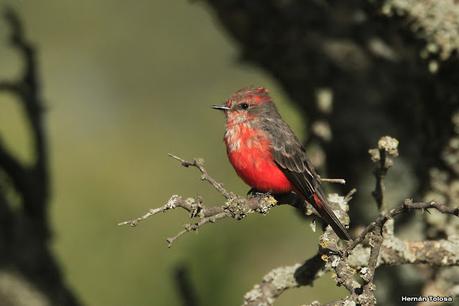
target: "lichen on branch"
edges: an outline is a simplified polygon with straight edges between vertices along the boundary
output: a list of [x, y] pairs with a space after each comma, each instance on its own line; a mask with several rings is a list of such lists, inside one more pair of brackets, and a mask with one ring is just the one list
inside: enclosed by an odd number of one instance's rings
[[[348, 294], [340, 300], [334, 301], [328, 305], [340, 305], [347, 303], [365, 305], [374, 305], [376, 301], [375, 293], [376, 287], [374, 280], [378, 268], [385, 265], [424, 264], [435, 266], [459, 266], [459, 242], [450, 237], [434, 241], [406, 241], [399, 238], [394, 234], [394, 218], [416, 211], [428, 212], [430, 210], [435, 210], [443, 214], [459, 217], [459, 208], [455, 208], [433, 201], [416, 201], [407, 198], [397, 207], [387, 210], [384, 201], [384, 177], [394, 164], [394, 160], [398, 155], [398, 140], [389, 136], [384, 136], [378, 142], [377, 148], [368, 150], [375, 165], [375, 188], [373, 195], [380, 214], [358, 233], [353, 241], [345, 242], [340, 240], [328, 225], [320, 238], [317, 253], [303, 264], [296, 264], [275, 268], [265, 275], [260, 282], [244, 295], [242, 306], [273, 305], [278, 297], [287, 290], [302, 286], [311, 285], [326, 272], [331, 272], [337, 285], [347, 289]], [[266, 214], [279, 204], [273, 196], [266, 194], [242, 197], [226, 189], [224, 185], [210, 176], [204, 166], [203, 160], [199, 159], [188, 161], [173, 155], [169, 155], [183, 166], [197, 168], [201, 174], [201, 180], [205, 181], [221, 194], [225, 202], [219, 206], [207, 207], [201, 197], [187, 198], [174, 194], [166, 204], [158, 208], [151, 209], [141, 217], [118, 223], [121, 225], [135, 226], [154, 215], [179, 208], [187, 211], [192, 222], [184, 225], [184, 229], [167, 240], [169, 247], [178, 238], [190, 231], [196, 231], [206, 224], [213, 223], [226, 218], [241, 220], [253, 213]], [[328, 196], [329, 202], [340, 208], [337, 212], [337, 217], [345, 224], [350, 223], [347, 213], [355, 188], [344, 197], [334, 193]], [[342, 179], [321, 179], [328, 182], [343, 183]], [[316, 300], [312, 305], [321, 305]]]
[[136, 218], [118, 223], [119, 226], [128, 225], [134, 227], [154, 215], [179, 208], [187, 211], [192, 222], [184, 225], [184, 229], [166, 240], [170, 248], [174, 241], [189, 232], [196, 231], [206, 224], [214, 223], [222, 219], [229, 218], [237, 220], [241, 220], [250, 214], [256, 213], [265, 215], [279, 203], [270, 194], [257, 194], [253, 196], [246, 197], [242, 197], [225, 189], [222, 183], [219, 182], [209, 175], [204, 166], [204, 161], [201, 159], [195, 159], [188, 161], [174, 155], [169, 154], [173, 159], [178, 160], [183, 167], [193, 167], [197, 169], [201, 172], [201, 180], [205, 181], [221, 194], [225, 200], [224, 205], [209, 207], [205, 206], [202, 197], [188, 198], [173, 194], [166, 204], [158, 208], [151, 209], [141, 217]]

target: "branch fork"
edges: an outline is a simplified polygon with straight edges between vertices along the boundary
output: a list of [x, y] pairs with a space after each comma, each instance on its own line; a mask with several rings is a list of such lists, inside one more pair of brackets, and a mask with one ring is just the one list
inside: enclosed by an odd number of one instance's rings
[[[380, 213], [371, 223], [367, 225], [353, 241], [346, 243], [339, 240], [328, 225], [321, 237], [317, 254], [304, 263], [275, 269], [270, 272], [244, 296], [243, 306], [273, 305], [277, 297], [288, 289], [311, 284], [326, 271], [332, 271], [337, 285], [345, 287], [348, 292], [348, 296], [327, 305], [340, 305], [347, 303], [365, 305], [372, 305], [376, 304], [374, 278], [378, 267], [382, 265], [429, 263], [440, 266], [459, 265], [459, 245], [448, 240], [430, 241], [404, 241], [394, 236], [393, 219], [397, 216], [415, 210], [427, 211], [434, 209], [445, 214], [459, 216], [459, 208], [452, 208], [436, 202], [416, 202], [408, 198], [398, 207], [386, 210], [384, 200], [384, 178], [393, 163], [393, 158], [398, 156], [398, 141], [386, 135], [379, 140], [377, 148], [369, 150], [371, 156], [376, 165], [374, 172], [376, 183], [373, 195]], [[279, 203], [269, 194], [256, 194], [245, 198], [225, 189], [223, 184], [217, 181], [208, 174], [202, 159], [186, 160], [174, 155], [168, 154], [186, 168], [193, 167], [198, 169], [201, 174], [201, 180], [206, 181], [226, 199], [223, 205], [208, 207], [204, 205], [202, 198], [185, 198], [174, 194], [163, 207], [151, 209], [141, 217], [119, 223], [119, 225], [135, 226], [156, 214], [179, 208], [188, 211], [190, 219], [196, 221], [184, 225], [184, 229], [166, 240], [169, 248], [176, 239], [188, 232], [199, 230], [204, 225], [228, 218], [240, 220], [253, 213], [266, 214]], [[339, 205], [342, 210], [347, 211], [349, 202], [356, 190], [352, 189], [347, 196], [330, 195], [329, 201]], [[343, 179], [322, 179], [323, 182], [344, 184]], [[429, 251], [433, 246], [441, 258], [433, 258]], [[337, 216], [344, 221], [349, 218], [343, 213]], [[310, 305], [321, 305], [317, 301]]]
[[118, 223], [119, 226], [127, 225], [133, 227], [153, 216], [157, 214], [180, 208], [188, 211], [190, 219], [197, 219], [195, 222], [184, 224], [184, 229], [177, 233], [176, 235], [166, 239], [169, 247], [172, 247], [173, 242], [188, 232], [199, 230], [203, 226], [210, 223], [215, 223], [222, 219], [229, 218], [237, 220], [242, 220], [248, 215], [254, 213], [265, 215], [274, 207], [277, 205], [277, 201], [269, 194], [264, 194], [252, 196], [246, 198], [239, 196], [232, 192], [226, 190], [223, 184], [219, 182], [209, 175], [204, 166], [204, 161], [201, 159], [194, 159], [190, 162], [172, 154], [168, 155], [178, 161], [182, 166], [187, 168], [192, 167], [197, 168], [201, 174], [201, 179], [209, 184], [223, 196], [226, 200], [223, 205], [210, 207], [205, 206], [201, 197], [189, 198], [184, 199], [182, 196], [174, 195], [168, 200], [166, 204], [158, 208], [151, 209], [140, 217]]

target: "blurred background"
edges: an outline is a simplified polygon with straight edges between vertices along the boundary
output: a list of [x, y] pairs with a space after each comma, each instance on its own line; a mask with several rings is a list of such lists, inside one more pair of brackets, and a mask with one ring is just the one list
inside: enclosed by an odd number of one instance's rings
[[[222, 30], [204, 3], [181, 0], [137, 1], [128, 5], [125, 1], [3, 1], [0, 6], [7, 4], [16, 9], [24, 23], [27, 37], [37, 46], [43, 94], [46, 105], [46, 129], [48, 133], [52, 186], [52, 202], [50, 211], [54, 235], [53, 246], [69, 285], [85, 305], [181, 305], [172, 275], [178, 265], [187, 265], [201, 305], [239, 305], [243, 295], [269, 271], [276, 267], [301, 262], [316, 253], [317, 234], [288, 207], [279, 207], [266, 216], [252, 216], [241, 222], [230, 220], [203, 228], [198, 234], [191, 233], [180, 239], [168, 250], [165, 239], [179, 231], [187, 220], [187, 213], [179, 211], [156, 216], [136, 228], [116, 227], [117, 222], [140, 215], [151, 208], [163, 205], [173, 193], [188, 196], [202, 195], [207, 205], [221, 204], [223, 199], [199, 179], [197, 170], [181, 168], [167, 153], [172, 153], [187, 159], [203, 157], [209, 172], [229, 189], [244, 195], [248, 189], [236, 175], [228, 163], [223, 143], [224, 119], [222, 114], [211, 110], [210, 105], [224, 101], [234, 90], [251, 85], [268, 87], [282, 114], [300, 138], [304, 138], [305, 123], [276, 82], [260, 70], [240, 63], [234, 42]], [[31, 160], [31, 143], [20, 107], [12, 96], [0, 94], [0, 133], [8, 148], [26, 162]], [[344, 294], [329, 277], [323, 277], [312, 287], [290, 290], [280, 297], [276, 305], [295, 305], [320, 300], [324, 302], [336, 299]], [[6, 44], [10, 28], [0, 19], [0, 79], [13, 79], [19, 75], [22, 64], [18, 54]]]

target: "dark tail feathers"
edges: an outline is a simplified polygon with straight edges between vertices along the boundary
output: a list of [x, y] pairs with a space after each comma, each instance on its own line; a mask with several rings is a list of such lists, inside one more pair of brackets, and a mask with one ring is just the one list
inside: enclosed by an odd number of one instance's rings
[[329, 206], [324, 196], [319, 193], [314, 193], [310, 200], [310, 201], [313, 206], [324, 220], [326, 222], [329, 224], [338, 236], [340, 238], [344, 240], [352, 240], [352, 238], [345, 227], [339, 220]]

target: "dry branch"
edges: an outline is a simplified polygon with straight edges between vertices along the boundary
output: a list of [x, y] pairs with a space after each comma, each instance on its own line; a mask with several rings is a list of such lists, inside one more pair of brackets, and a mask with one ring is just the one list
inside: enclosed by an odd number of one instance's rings
[[346, 183], [345, 179], [341, 179], [327, 178], [321, 178], [319, 175], [319, 178], [321, 182], [331, 183], [340, 184], [344, 184], [342, 185], [346, 184]]
[[372, 194], [376, 201], [379, 210], [385, 209], [384, 202], [384, 185], [383, 181], [385, 176], [387, 172], [393, 164], [392, 158], [398, 156], [398, 142], [396, 139], [386, 136], [381, 138], [378, 142], [378, 148], [369, 150], [370, 155], [373, 162], [378, 163], [374, 171], [375, 181], [376, 182], [375, 189]]
[[140, 222], [145, 220], [156, 214], [179, 208], [186, 210], [189, 214], [190, 219], [197, 219], [197, 221], [190, 223], [184, 225], [184, 229], [166, 240], [170, 248], [175, 240], [190, 231], [196, 231], [206, 224], [210, 223], [214, 223], [222, 219], [229, 218], [240, 220], [244, 219], [246, 216], [253, 213], [266, 214], [278, 203], [273, 197], [268, 194], [255, 195], [247, 198], [239, 196], [232, 192], [227, 191], [222, 184], [210, 176], [205, 168], [201, 159], [195, 159], [191, 161], [187, 161], [174, 155], [168, 154], [173, 158], [179, 161], [183, 167], [196, 167], [201, 173], [201, 179], [207, 182], [219, 192], [226, 200], [222, 206], [206, 207], [200, 197], [192, 198], [184, 198], [178, 195], [173, 195], [166, 204], [159, 208], [151, 209], [142, 216], [134, 219], [121, 222], [117, 225], [124, 225], [137, 226]]
[[253, 289], [246, 293], [244, 296], [243, 306], [249, 306], [264, 305], [268, 306], [273, 304], [278, 297], [284, 292], [289, 289], [312, 284], [315, 279], [320, 276], [323, 270], [325, 263], [321, 258], [322, 254], [320, 252], [315, 255], [306, 261], [303, 265], [297, 264], [290, 266], [280, 267], [274, 269], [264, 276], [261, 283], [255, 285]]
[[415, 202], [411, 199], [406, 199], [402, 205], [389, 211], [388, 213], [382, 213], [362, 231], [358, 237], [352, 242], [346, 250], [347, 253], [352, 250], [364, 240], [368, 234], [376, 228], [382, 228], [386, 222], [394, 217], [403, 213], [407, 213], [414, 210], [422, 210], [435, 209], [442, 213], [457, 216], [459, 216], [459, 208], [452, 208], [445, 205], [434, 202]]
[[[340, 247], [335, 235], [330, 235], [329, 228], [321, 237], [320, 246], [335, 249], [336, 253], [320, 256], [326, 263], [322, 271], [334, 271], [337, 285], [346, 287], [350, 295], [327, 305], [343, 305], [343, 303], [353, 303], [363, 305], [372, 305], [376, 304], [374, 278], [378, 267], [385, 265], [418, 264], [425, 263], [437, 266], [443, 266], [458, 265], [459, 244], [455, 241], [444, 240], [434, 241], [404, 241], [396, 237], [391, 229], [393, 217], [415, 210], [423, 210], [434, 209], [442, 213], [459, 216], [459, 208], [451, 208], [445, 205], [434, 202], [415, 202], [408, 198], [398, 207], [387, 212], [382, 210], [379, 216], [365, 228], [355, 240], [345, 247]], [[378, 143], [378, 148], [373, 150], [373, 159], [378, 165], [375, 171], [376, 185], [374, 194], [378, 208], [383, 209], [383, 179], [393, 162], [390, 158], [398, 156], [397, 147], [398, 143], [394, 138], [384, 137]], [[288, 271], [281, 268], [283, 283], [276, 279], [276, 287], [269, 281], [264, 280], [245, 295], [243, 305], [272, 305], [277, 297], [286, 290], [303, 284], [292, 283], [293, 272], [289, 275], [284, 274]], [[347, 205], [352, 196], [340, 197], [341, 205]], [[268, 276], [280, 270], [274, 269]], [[310, 305], [321, 305], [317, 301]], [[260, 303], [251, 304], [252, 300]], [[248, 299], [248, 297], [256, 297], [256, 299]]]
[[[416, 210], [426, 211], [434, 209], [441, 213], [459, 217], [459, 208], [452, 208], [436, 202], [415, 202], [411, 199], [407, 199], [398, 207], [388, 210], [384, 210], [384, 177], [393, 163], [392, 159], [398, 155], [396, 139], [387, 136], [378, 141], [378, 148], [370, 150], [373, 161], [378, 165], [374, 171], [376, 182], [374, 195], [380, 214], [362, 230], [356, 239], [345, 245], [341, 242], [328, 226], [321, 238], [318, 253], [302, 265], [298, 264], [274, 269], [263, 277], [262, 281], [245, 294], [243, 302], [243, 306], [273, 305], [276, 299], [286, 290], [311, 284], [326, 271], [333, 271], [337, 285], [345, 287], [348, 291], [348, 295], [342, 299], [331, 303], [330, 305], [340, 305], [345, 302], [369, 305], [376, 303], [374, 278], [378, 267], [385, 265], [418, 264], [428, 264], [438, 266], [446, 266], [459, 265], [459, 242], [446, 239], [435, 241], [403, 241], [394, 235], [393, 226], [393, 219], [398, 216]], [[203, 161], [199, 159], [188, 161], [170, 154], [185, 167], [195, 167], [200, 171], [202, 179], [218, 191], [226, 199], [222, 206], [206, 207], [200, 197], [187, 199], [174, 194], [164, 206], [151, 210], [141, 217], [119, 223], [119, 225], [127, 225], [134, 226], [156, 214], [180, 208], [188, 212], [190, 219], [197, 221], [185, 225], [183, 230], [167, 240], [169, 247], [178, 238], [188, 232], [197, 230], [206, 224], [215, 222], [221, 219], [230, 218], [241, 220], [247, 215], [255, 212], [265, 214], [277, 204], [276, 200], [268, 194], [245, 198], [226, 190], [222, 184], [211, 177], [203, 165]], [[337, 204], [346, 211], [355, 189], [346, 196], [330, 195], [329, 201]], [[325, 181], [342, 183], [340, 179], [321, 179]], [[338, 214], [339, 218], [346, 222], [347, 216]], [[312, 305], [320, 305], [319, 301]]]

